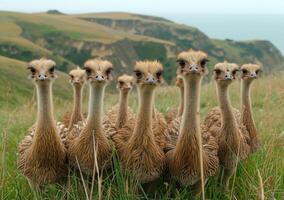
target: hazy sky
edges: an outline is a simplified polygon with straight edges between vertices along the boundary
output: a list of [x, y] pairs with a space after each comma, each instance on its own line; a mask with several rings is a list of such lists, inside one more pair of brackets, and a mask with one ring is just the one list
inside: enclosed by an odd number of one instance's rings
[[92, 12], [119, 11], [123, 11], [141, 13], [149, 14], [178, 13], [227, 13], [242, 14], [246, 13], [259, 14], [284, 14], [284, 0], [0, 0], [0, 10], [31, 12], [45, 11], [49, 9], [57, 9], [69, 13]]

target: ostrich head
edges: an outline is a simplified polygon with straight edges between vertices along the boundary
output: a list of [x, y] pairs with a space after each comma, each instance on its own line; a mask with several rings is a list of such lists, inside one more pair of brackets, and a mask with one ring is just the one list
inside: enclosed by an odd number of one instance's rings
[[262, 71], [260, 65], [254, 64], [245, 64], [241, 66], [241, 77], [242, 79], [250, 82], [255, 79], [258, 78]]
[[57, 77], [55, 73], [55, 69], [56, 63], [52, 60], [44, 58], [42, 58], [40, 59], [31, 61], [28, 65], [27, 69], [30, 71], [29, 78], [33, 80], [35, 83], [40, 84], [45, 84], [49, 83], [55, 79]]
[[230, 85], [229, 84], [234, 80], [235, 80], [237, 72], [239, 71], [239, 67], [237, 64], [233, 63], [224, 62], [222, 63], [217, 63], [214, 68], [214, 78], [218, 84]]
[[188, 50], [190, 51], [182, 52], [178, 55], [177, 63], [178, 61], [179, 67], [177, 73], [182, 77], [186, 78], [187, 77], [200, 77], [206, 74], [207, 72], [206, 64], [208, 60], [207, 58], [208, 58], [207, 54], [201, 51], [200, 51]]
[[156, 61], [137, 61], [134, 67], [134, 78], [135, 82], [138, 86], [149, 87], [154, 87], [162, 83], [163, 81], [162, 75], [163, 71], [163, 67], [160, 62]]
[[100, 85], [104, 85], [111, 81], [112, 79], [111, 73], [113, 69], [112, 63], [106, 60], [96, 59], [92, 59], [87, 61], [86, 61], [83, 68], [85, 70], [86, 74], [87, 81], [91, 83], [91, 84]]
[[117, 82], [118, 80], [117, 87], [118, 89], [124, 92], [128, 92], [129, 91], [133, 88], [134, 82], [134, 78], [131, 76], [125, 74], [123, 75], [118, 77]]
[[85, 70], [83, 70], [78, 67], [76, 68], [78, 69], [71, 70], [69, 73], [70, 79], [70, 83], [74, 86], [83, 86], [85, 83], [86, 79], [86, 75]]

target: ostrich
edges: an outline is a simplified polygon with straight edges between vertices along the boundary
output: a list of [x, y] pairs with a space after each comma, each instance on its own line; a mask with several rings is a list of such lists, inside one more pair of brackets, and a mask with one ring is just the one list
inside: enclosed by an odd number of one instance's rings
[[242, 102], [241, 101], [242, 108], [242, 112], [241, 119], [246, 128], [249, 133], [250, 139], [249, 143], [251, 150], [252, 154], [253, 153], [261, 146], [261, 144], [257, 131], [253, 117], [252, 110], [250, 94], [251, 85], [253, 81], [254, 80], [258, 77], [261, 71], [260, 66], [256, 64], [246, 64], [241, 66], [242, 75], [241, 86], [241, 90], [242, 98], [241, 96]]
[[69, 160], [71, 165], [80, 169], [85, 173], [90, 174], [94, 172], [95, 167], [97, 167], [99, 171], [109, 167], [111, 163], [111, 147], [107, 138], [106, 135], [107, 134], [102, 124], [103, 108], [103, 101], [105, 88], [107, 84], [111, 79], [112, 64], [108, 61], [99, 59], [93, 59], [85, 62], [83, 70], [84, 69], [86, 73], [87, 79], [90, 89], [89, 104], [88, 115], [85, 124], [77, 128], [73, 128], [68, 135], [67, 140], [68, 154]]
[[133, 87], [134, 83], [134, 81], [133, 77], [125, 74], [123, 75], [118, 77], [117, 82], [118, 80], [117, 87], [119, 89], [120, 95], [119, 101], [118, 105], [114, 106], [105, 116], [109, 119], [105, 121], [111, 123], [112, 125], [113, 123], [116, 128], [121, 128], [126, 124], [128, 120], [134, 120], [135, 116], [133, 111], [132, 110], [128, 105], [128, 96], [130, 91]]
[[68, 111], [64, 116], [64, 123], [68, 128], [68, 130], [72, 129], [74, 124], [76, 124], [81, 121], [84, 120], [84, 117], [81, 110], [83, 88], [86, 81], [86, 77], [85, 70], [83, 70], [78, 67], [77, 68], [77, 69], [72, 70], [69, 72], [70, 80], [71, 85], [72, 83], [73, 88], [74, 102], [73, 106], [73, 110], [71, 114]]
[[211, 132], [214, 136], [218, 142], [219, 148], [218, 152], [218, 156], [220, 161], [220, 168], [221, 168], [218, 180], [220, 184], [224, 186], [226, 189], [228, 188], [229, 180], [232, 175], [235, 171], [237, 167], [238, 161], [246, 158], [250, 152], [249, 139], [249, 134], [244, 126], [241, 121], [241, 117], [239, 111], [232, 108], [229, 98], [228, 93], [228, 89], [230, 84], [232, 83], [239, 68], [236, 64], [232, 63], [225, 62], [223, 63], [219, 63], [215, 65], [214, 71], [217, 88], [218, 97], [219, 97], [220, 108], [213, 108], [208, 114], [205, 120], [204, 125], [204, 130]]
[[174, 129], [170, 129], [170, 131], [178, 131], [173, 135], [177, 135], [177, 141], [175, 141], [175, 147], [167, 152], [167, 161], [168, 169], [173, 179], [179, 182], [183, 186], [191, 186], [193, 195], [195, 196], [199, 194], [208, 177], [215, 175], [219, 165], [217, 153], [218, 147], [214, 137], [208, 132], [201, 132], [199, 111], [200, 103], [200, 87], [202, 78], [206, 71], [207, 54], [201, 51], [188, 50], [190, 51], [180, 53], [178, 57], [179, 67], [178, 73], [179, 73], [183, 80], [184, 86], [184, 97], [185, 95], [183, 115], [173, 120]]
[[37, 189], [44, 185], [56, 182], [67, 175], [66, 155], [66, 151], [61, 137], [63, 132], [63, 127], [58, 127], [55, 121], [53, 113], [52, 90], [52, 86], [53, 82], [56, 77], [55, 70], [56, 63], [54, 61], [43, 58], [41, 59], [31, 61], [28, 65], [28, 69], [30, 72], [30, 78], [36, 86], [37, 96], [37, 119], [35, 124], [19, 145], [19, 155], [17, 163], [18, 168], [26, 177], [31, 185]]
[[[160, 118], [159, 114], [155, 114], [155, 119], [153, 119], [153, 105], [155, 88], [162, 82], [162, 73], [163, 67], [158, 61], [140, 61], [135, 64], [134, 73], [135, 82], [138, 89], [139, 103], [139, 107], [135, 123], [132, 125], [125, 126], [117, 131], [117, 133], [113, 136], [115, 144], [118, 150], [124, 169], [133, 173], [142, 183], [146, 183], [154, 181], [158, 179], [163, 171], [165, 162], [165, 156], [164, 149], [168, 143], [168, 138], [165, 133], [166, 124], [164, 118]], [[123, 141], [118, 138], [126, 136]]]

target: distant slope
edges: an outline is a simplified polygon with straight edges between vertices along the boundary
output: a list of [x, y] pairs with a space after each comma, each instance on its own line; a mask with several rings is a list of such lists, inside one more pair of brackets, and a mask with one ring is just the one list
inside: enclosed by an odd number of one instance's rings
[[[248, 62], [257, 62], [262, 64], [268, 68], [278, 68], [283, 67], [284, 60], [281, 53], [273, 44], [268, 41], [242, 41], [220, 40], [213, 40], [209, 38], [198, 29], [184, 25], [175, 23], [165, 19], [127, 13], [92, 13], [88, 14], [77, 15], [79, 18], [98, 23], [116, 30], [124, 32], [128, 32], [139, 35], [145, 35], [169, 41], [175, 43], [178, 51], [184, 50], [189, 48], [200, 49], [205, 51], [212, 57], [214, 62], [221, 61], [225, 59], [242, 64]], [[174, 55], [176, 55], [175, 51]]]
[[43, 56], [47, 56], [57, 61], [59, 70], [66, 72], [78, 65], [82, 65], [84, 61], [92, 57], [102, 57], [111, 60], [115, 67], [116, 75], [126, 71], [130, 72], [132, 67], [136, 60], [143, 59], [158, 59], [165, 65], [165, 78], [169, 83], [175, 75], [176, 67], [175, 58], [179, 52], [191, 48], [204, 50], [210, 55], [210, 62], [209, 67], [212, 67], [216, 62], [226, 60], [239, 63], [252, 62], [257, 62], [263, 64], [265, 68], [276, 69], [283, 67], [284, 59], [280, 52], [269, 41], [256, 41], [244, 42], [225, 40], [214, 40], [210, 38], [196, 28], [180, 24], [175, 23], [169, 20], [158, 17], [149, 16], [127, 13], [93, 13], [77, 15], [67, 15], [56, 12], [29, 14], [9, 12], [0, 12], [0, 55], [11, 58], [26, 61]]
[[[26, 67], [27, 63], [17, 60], [1, 56], [0, 57], [0, 67], [1, 71], [0, 76], [0, 93], [1, 91], [0, 100], [0, 108], [4, 108], [2, 107], [7, 106], [14, 108], [17, 105], [21, 105], [25, 102], [33, 98], [34, 92], [34, 87], [32, 83], [28, 78], [27, 74], [28, 75]], [[54, 87], [54, 95], [55, 97], [59, 96], [63, 98], [68, 99], [72, 98], [71, 91], [71, 87], [68, 81], [68, 77], [65, 73], [58, 72], [58, 78], [55, 82]]]

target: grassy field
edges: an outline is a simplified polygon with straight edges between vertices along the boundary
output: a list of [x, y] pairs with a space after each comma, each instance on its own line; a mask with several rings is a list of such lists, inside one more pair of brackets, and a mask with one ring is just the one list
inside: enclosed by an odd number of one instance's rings
[[[264, 188], [265, 199], [284, 199], [284, 125], [283, 121], [284, 117], [284, 89], [283, 84], [284, 76], [283, 72], [278, 74], [260, 78], [254, 84], [252, 93], [253, 108], [255, 119], [263, 144], [262, 148], [248, 159], [240, 163], [235, 177], [231, 180], [230, 191], [223, 195], [216, 186], [216, 181], [212, 178], [206, 186], [206, 199], [237, 199], [241, 200], [252, 199], [260, 199], [261, 191]], [[34, 195], [26, 180], [16, 168], [17, 150], [18, 144], [26, 133], [27, 129], [32, 125], [35, 120], [36, 114], [36, 105], [33, 86], [28, 80], [23, 80], [21, 77], [25, 76], [25, 72], [22, 66], [24, 63], [8, 60], [11, 65], [15, 68], [8, 68], [4, 70], [7, 76], [1, 76], [0, 83], [1, 98], [0, 123], [1, 136], [0, 141], [0, 199], [33, 199]], [[96, 180], [92, 191], [90, 184], [85, 183], [89, 189], [85, 192], [81, 178], [73, 173], [70, 174], [71, 184], [67, 194], [63, 185], [51, 185], [46, 188], [39, 197], [39, 199], [87, 199], [86, 193], [93, 191], [93, 199], [148, 199], [147, 195], [141, 191], [141, 185], [131, 177], [121, 172], [121, 168], [119, 162], [115, 162], [114, 172], [105, 176], [103, 179]], [[71, 87], [68, 82], [66, 75], [60, 73], [60, 77], [54, 87], [55, 92], [54, 96], [55, 112], [58, 120], [64, 113], [72, 107], [72, 98]], [[170, 107], [178, 105], [178, 88], [165, 86], [158, 89], [155, 103], [157, 108], [163, 113]], [[187, 188], [176, 190], [173, 184], [162, 183], [158, 186], [156, 199], [187, 199], [191, 196]], [[202, 86], [201, 109], [202, 118], [204, 118], [209, 110], [218, 104], [215, 92], [215, 83], [209, 83]], [[237, 80], [231, 87], [231, 96], [234, 107], [239, 108], [239, 88], [240, 84]], [[118, 95], [107, 92], [105, 99], [105, 111], [117, 102]], [[134, 90], [130, 97], [130, 103], [134, 110], [137, 106], [137, 98]], [[1, 66], [8, 61], [0, 57]], [[87, 99], [85, 94], [84, 107], [86, 108]], [[83, 180], [87, 181], [86, 176]], [[8, 71], [13, 69], [17, 71]]]

